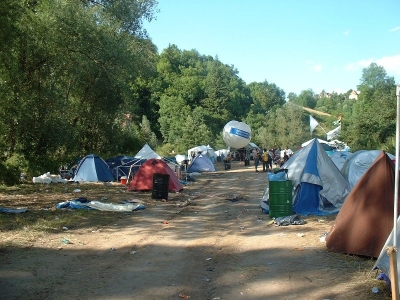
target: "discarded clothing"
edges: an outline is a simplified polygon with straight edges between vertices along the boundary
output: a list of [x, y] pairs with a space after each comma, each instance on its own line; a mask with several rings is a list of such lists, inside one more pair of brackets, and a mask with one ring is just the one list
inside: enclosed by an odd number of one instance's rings
[[280, 226], [297, 225], [301, 225], [305, 224], [304, 220], [301, 220], [299, 215], [293, 215], [289, 216], [279, 217], [274, 220], [274, 223], [277, 225], [275, 226]]
[[378, 275], [376, 279], [380, 280], [384, 280], [386, 283], [389, 289], [391, 289], [391, 282], [390, 278], [384, 273], [382, 272], [379, 274]]
[[12, 208], [0, 207], [0, 213], [11, 213], [15, 214], [22, 213], [27, 211], [27, 207], [19, 208]]
[[146, 208], [143, 204], [137, 204], [127, 203], [121, 204], [103, 203], [99, 201], [90, 201], [88, 204], [89, 207], [100, 210], [105, 211], [115, 211], [126, 212], [131, 211], [142, 210]]

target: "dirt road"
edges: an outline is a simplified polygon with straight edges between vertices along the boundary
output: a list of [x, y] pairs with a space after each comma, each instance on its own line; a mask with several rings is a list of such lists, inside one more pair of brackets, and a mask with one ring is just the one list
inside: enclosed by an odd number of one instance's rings
[[[266, 173], [256, 173], [252, 167], [245, 167], [240, 163], [233, 163], [231, 170], [205, 174], [196, 177], [196, 181], [185, 187], [182, 193], [170, 194], [168, 202], [150, 199], [151, 193], [120, 193], [122, 198], [138, 198], [145, 203], [147, 209], [130, 213], [115, 213], [115, 220], [107, 226], [76, 224], [64, 232], [45, 233], [33, 232], [29, 230], [1, 232], [0, 264], [0, 287], [2, 299], [187, 299], [320, 299], [389, 299], [384, 283], [375, 279], [377, 272], [369, 272], [374, 262], [369, 259], [328, 252], [319, 238], [331, 227], [335, 216], [325, 217], [303, 217], [307, 224], [282, 227], [271, 225], [269, 215], [262, 213], [259, 203], [267, 183]], [[372, 294], [371, 289], [375, 286], [379, 287], [381, 294]], [[61, 238], [69, 239], [70, 244], [60, 243]], [[89, 186], [81, 186], [82, 190], [90, 190]]]

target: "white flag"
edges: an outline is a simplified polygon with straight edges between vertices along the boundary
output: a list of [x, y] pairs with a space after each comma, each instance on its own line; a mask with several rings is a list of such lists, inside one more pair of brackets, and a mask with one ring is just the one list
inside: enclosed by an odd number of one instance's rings
[[317, 121], [318, 120], [315, 120], [310, 114], [310, 133], [312, 133], [315, 128], [315, 127], [319, 125]]
[[339, 136], [340, 136], [341, 130], [341, 125], [338, 126], [338, 127], [332, 130], [327, 133], [327, 140], [331, 140]]

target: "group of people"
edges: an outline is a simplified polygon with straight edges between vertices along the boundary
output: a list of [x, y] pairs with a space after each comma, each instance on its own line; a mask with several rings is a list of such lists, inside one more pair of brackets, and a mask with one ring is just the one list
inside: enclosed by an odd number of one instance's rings
[[254, 161], [255, 171], [258, 172], [258, 167], [262, 162], [263, 172], [267, 172], [268, 170], [272, 170], [272, 165], [281, 166], [289, 159], [293, 152], [290, 148], [286, 146], [287, 147], [283, 150], [279, 147], [275, 149], [268, 150], [264, 148], [262, 151], [255, 147], [252, 152]]

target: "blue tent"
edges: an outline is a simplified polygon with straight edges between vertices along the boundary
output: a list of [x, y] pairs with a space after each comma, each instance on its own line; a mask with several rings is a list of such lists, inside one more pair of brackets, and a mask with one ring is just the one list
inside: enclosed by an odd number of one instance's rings
[[114, 177], [109, 169], [107, 164], [103, 159], [98, 156], [94, 154], [90, 154], [83, 158], [80, 162], [76, 170], [75, 175], [73, 179], [75, 181], [100, 182], [107, 182], [114, 181]]
[[316, 138], [305, 147], [297, 151], [282, 167], [282, 169], [288, 169], [287, 173], [288, 179], [292, 181], [294, 190], [293, 193], [293, 209], [297, 214], [304, 215], [324, 215], [338, 212], [343, 204], [346, 197], [350, 190], [349, 184], [325, 151]]
[[193, 160], [187, 170], [187, 173], [200, 172], [198, 173], [205, 172], [211, 172], [216, 171], [214, 165], [209, 157], [205, 155], [199, 154], [193, 159]]

